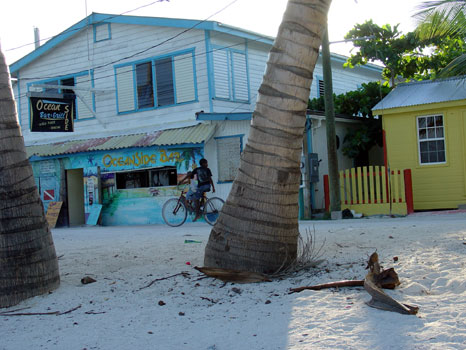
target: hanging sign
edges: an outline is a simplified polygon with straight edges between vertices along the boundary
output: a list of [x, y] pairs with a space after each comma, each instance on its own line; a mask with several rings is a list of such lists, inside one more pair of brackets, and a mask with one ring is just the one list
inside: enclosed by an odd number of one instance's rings
[[31, 121], [31, 132], [73, 132], [73, 123], [74, 99], [31, 97], [30, 97]]

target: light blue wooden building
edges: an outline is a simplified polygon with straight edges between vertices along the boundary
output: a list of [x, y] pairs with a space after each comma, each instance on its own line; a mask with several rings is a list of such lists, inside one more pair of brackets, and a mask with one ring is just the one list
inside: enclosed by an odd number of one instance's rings
[[[210, 21], [129, 16], [94, 13], [70, 27], [10, 66], [20, 123], [41, 196], [46, 207], [51, 200], [65, 203], [58, 224], [71, 225], [85, 224], [93, 204], [103, 204], [101, 223], [106, 225], [161, 223], [160, 207], [166, 199], [176, 193], [175, 182], [204, 157], [208, 159], [216, 181], [217, 195], [226, 198], [237, 170], [241, 150], [247, 139], [250, 121], [273, 38]], [[67, 97], [75, 101], [74, 132], [32, 132], [30, 96]], [[375, 66], [359, 67], [351, 70], [342, 68], [345, 57], [332, 54], [334, 92], [338, 94], [355, 89], [362, 83], [380, 79], [381, 70]], [[323, 90], [322, 66], [319, 60], [310, 97], [317, 97]]]

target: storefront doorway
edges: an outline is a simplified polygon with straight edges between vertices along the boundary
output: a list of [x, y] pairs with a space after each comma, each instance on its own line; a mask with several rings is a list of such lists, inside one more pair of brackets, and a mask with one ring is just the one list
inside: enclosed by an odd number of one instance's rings
[[85, 224], [84, 197], [83, 169], [72, 169], [66, 171], [67, 187], [68, 217], [69, 215], [69, 226], [77, 226]]

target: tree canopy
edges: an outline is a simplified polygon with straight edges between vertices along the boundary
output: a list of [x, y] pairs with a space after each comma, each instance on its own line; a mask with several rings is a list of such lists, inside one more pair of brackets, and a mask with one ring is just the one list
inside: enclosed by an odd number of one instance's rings
[[[357, 50], [345, 63], [346, 68], [366, 64], [370, 62], [380, 62], [384, 65], [383, 77], [389, 81], [393, 87], [399, 78], [406, 80], [422, 80], [434, 78], [453, 60], [464, 54], [466, 47], [465, 41], [457, 35], [457, 31], [450, 33], [452, 35], [432, 36], [426, 34], [427, 29], [420, 29], [404, 34], [398, 30], [399, 23], [393, 27], [389, 24], [380, 26], [369, 20], [362, 24], [356, 24], [354, 28], [348, 32], [345, 38], [354, 40], [353, 45]], [[372, 36], [370, 40], [358, 38]]]
[[[382, 134], [381, 119], [374, 118], [371, 109], [384, 97], [389, 93], [392, 89], [387, 82], [383, 83], [377, 82], [364, 83], [357, 90], [351, 91], [338, 95], [334, 95], [335, 113], [350, 116], [360, 117], [363, 122], [356, 128], [348, 129], [343, 142], [342, 152], [347, 156], [356, 160], [356, 163], [366, 165], [364, 162], [367, 158], [368, 151], [375, 145], [382, 146]], [[323, 97], [310, 100], [308, 106], [310, 110], [323, 111], [325, 107]]]
[[462, 75], [466, 74], [466, 51], [465, 47], [466, 29], [466, 0], [433, 0], [425, 1], [419, 6], [419, 10], [415, 17], [420, 21], [416, 31], [421, 40], [430, 40], [442, 47], [446, 38], [450, 41], [444, 59], [447, 63], [442, 62], [442, 68], [438, 76], [444, 77]]
[[[374, 118], [371, 109], [384, 97], [391, 91], [391, 88], [386, 81], [385, 83], [376, 82], [361, 83], [361, 87], [356, 90], [345, 92], [347, 93], [336, 95], [334, 94], [335, 113], [351, 116], [360, 116], [370, 118]], [[324, 111], [325, 109], [323, 96], [309, 100], [308, 108], [311, 110], [320, 111]]]

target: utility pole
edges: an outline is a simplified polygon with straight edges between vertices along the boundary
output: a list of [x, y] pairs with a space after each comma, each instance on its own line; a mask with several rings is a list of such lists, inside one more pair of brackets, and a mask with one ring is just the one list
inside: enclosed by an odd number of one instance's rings
[[303, 219], [311, 219], [312, 217], [311, 198], [312, 200], [312, 186], [310, 180], [310, 170], [309, 157], [310, 149], [312, 149], [312, 145], [309, 144], [309, 139], [308, 134], [311, 128], [311, 123], [310, 119], [306, 119], [305, 132], [304, 130], [303, 139], [304, 175], [303, 200]]
[[339, 183], [339, 176], [336, 143], [335, 120], [335, 116], [333, 98], [333, 89], [330, 51], [329, 47], [328, 26], [323, 36], [322, 47], [322, 63], [323, 67], [324, 89], [325, 112], [326, 120], [327, 149], [328, 155], [329, 184], [330, 196], [330, 212], [341, 212], [340, 188]]

